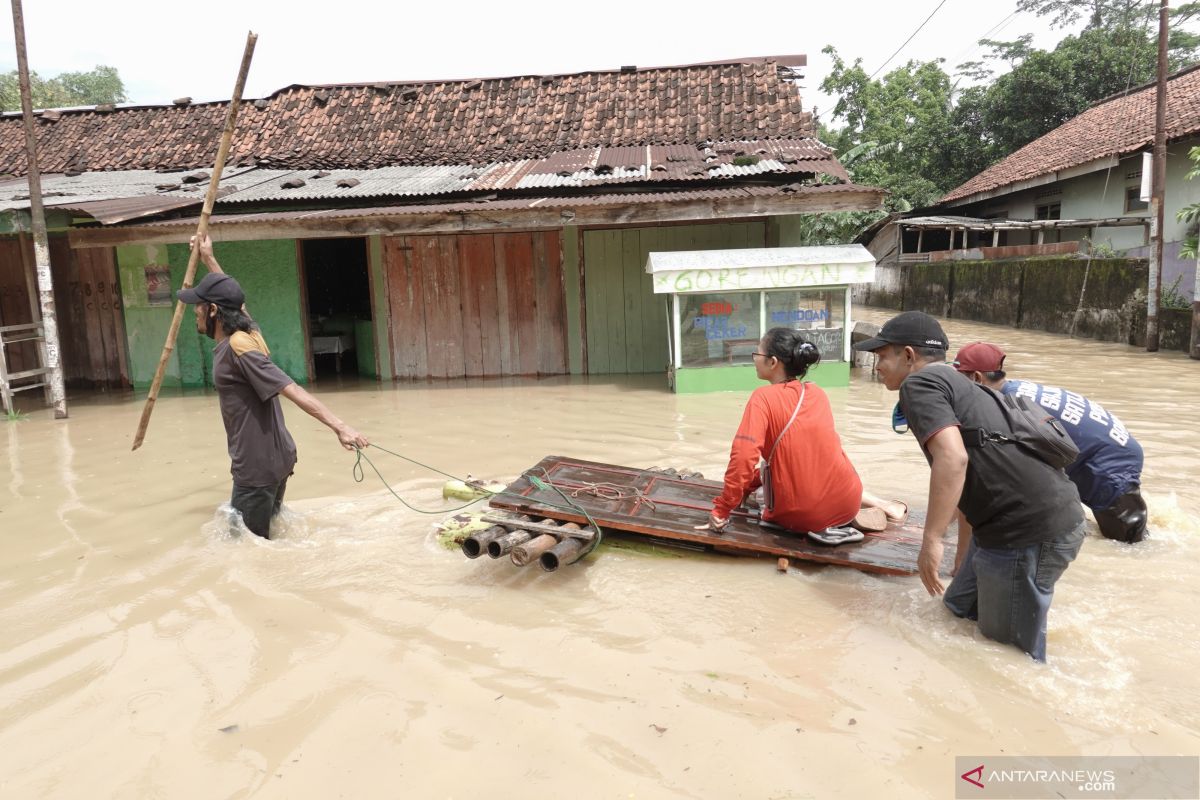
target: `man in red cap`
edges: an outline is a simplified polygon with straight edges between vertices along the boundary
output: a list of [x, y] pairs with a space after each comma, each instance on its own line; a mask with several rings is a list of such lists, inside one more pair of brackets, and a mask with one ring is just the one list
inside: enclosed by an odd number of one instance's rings
[[[297, 460], [296, 446], [285, 425], [279, 398], [281, 394], [335, 432], [340, 444], [348, 450], [368, 446], [368, 440], [333, 414], [325, 405], [296, 384], [270, 358], [270, 351], [257, 326], [245, 311], [245, 295], [236, 280], [223, 272], [213, 253], [211, 240], [206, 235], [198, 244], [201, 258], [210, 271], [196, 286], [178, 291], [178, 299], [194, 305], [197, 330], [215, 340], [213, 355], [213, 379], [226, 432], [234, 484], [230, 504], [240, 514], [246, 527], [258, 536], [269, 538], [271, 520], [280, 510], [287, 482]], [[194, 236], [191, 247], [198, 247]]]
[[[918, 567], [922, 581], [930, 594], [944, 594], [944, 603], [954, 615], [978, 621], [980, 632], [993, 640], [1013, 644], [1039, 661], [1046, 660], [1046, 624], [1055, 584], [1075, 557], [1083, 541], [1085, 526], [1074, 488], [1064, 474], [1036, 456], [1016, 447], [968, 447], [962, 431], [968, 429], [1009, 430], [1007, 417], [988, 392], [945, 363], [949, 343], [938, 321], [927, 314], [910, 310], [885, 322], [878, 335], [854, 346], [856, 350], [876, 353], [876, 370], [888, 389], [899, 390], [899, 406], [930, 464], [929, 500]], [[959, 534], [960, 567], [948, 589], [939, 578], [944, 538], [956, 514], [956, 505], [973, 527], [972, 535]]]
[[1023, 380], [1006, 379], [1004, 367], [1006, 353], [993, 343], [976, 342], [961, 347], [953, 363], [954, 367], [973, 381], [1003, 393], [1023, 396], [1059, 420], [1080, 451], [1079, 457], [1067, 470], [1067, 475], [1077, 487], [1081, 501], [1092, 510], [1101, 532], [1105, 537], [1127, 543], [1139, 542], [1146, 537], [1147, 507], [1140, 493], [1140, 479], [1144, 458], [1142, 447], [1119, 419], [1097, 403], [1076, 393]]

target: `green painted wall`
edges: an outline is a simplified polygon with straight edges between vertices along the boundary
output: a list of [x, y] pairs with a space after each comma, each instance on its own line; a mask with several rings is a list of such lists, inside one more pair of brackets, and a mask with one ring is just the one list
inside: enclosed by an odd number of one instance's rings
[[[649, 252], [763, 247], [766, 243], [766, 221], [759, 220], [750, 222], [584, 231], [584, 295], [586, 307], [587, 372], [594, 374], [621, 373], [652, 373], [665, 371], [668, 365], [668, 296], [653, 294], [651, 278], [644, 270]], [[571, 267], [564, 259], [564, 271]]]
[[355, 320], [354, 327], [357, 367], [358, 374], [367, 377], [378, 378], [376, 363], [375, 333], [372, 321], [364, 320]]
[[[147, 294], [145, 267], [151, 265], [168, 266], [167, 245], [154, 246], [124, 246], [116, 248], [116, 258], [123, 299], [131, 381], [136, 388], [147, 388], [151, 382], [168, 332], [174, 305], [150, 306]], [[174, 353], [168, 362], [163, 383], [178, 385], [180, 381], [179, 360]], [[190, 324], [191, 319], [185, 319], [183, 324]]]
[[[759, 378], [753, 365], [736, 365], [716, 367], [678, 369], [675, 374], [675, 392], [680, 393], [702, 393], [720, 391], [741, 391], [752, 390], [764, 384]], [[808, 371], [806, 379], [824, 388], [849, 386], [850, 366], [848, 362], [819, 363]]]
[[[260, 326], [271, 348], [273, 361], [298, 383], [307, 382], [307, 375], [295, 241], [290, 240], [216, 243], [215, 253], [224, 270], [236, 278], [246, 291], [248, 309]], [[163, 246], [133, 246], [116, 248], [125, 304], [131, 375], [135, 387], [146, 387], [152, 379], [173, 312], [173, 305], [151, 306], [147, 299], [144, 267], [149, 264], [169, 266], [173, 291], [182, 284], [189, 254], [188, 247], [182, 243]], [[212, 342], [195, 329], [191, 308], [185, 310], [174, 354], [168, 365], [167, 381], [185, 387], [211, 385]], [[200, 265], [197, 279], [205, 273]]]

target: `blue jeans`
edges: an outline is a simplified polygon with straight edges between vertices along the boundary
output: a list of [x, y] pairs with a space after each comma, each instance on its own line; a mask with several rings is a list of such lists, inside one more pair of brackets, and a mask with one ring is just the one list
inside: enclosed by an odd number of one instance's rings
[[981, 632], [990, 639], [1015, 645], [1038, 661], [1046, 661], [1047, 616], [1053, 597], [1054, 585], [1075, 558], [1083, 542], [1086, 526], [1081, 522], [1076, 528], [1045, 542], [1014, 549], [978, 548], [973, 537], [960, 569], [944, 595], [944, 604], [957, 616], [978, 621]]

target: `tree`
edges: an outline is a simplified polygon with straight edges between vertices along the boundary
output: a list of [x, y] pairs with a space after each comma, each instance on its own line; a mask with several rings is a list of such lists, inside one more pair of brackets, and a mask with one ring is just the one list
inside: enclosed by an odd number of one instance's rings
[[[869, 79], [859, 59], [847, 66], [831, 45], [822, 50], [833, 58], [833, 68], [821, 85], [822, 91], [839, 96], [832, 115], [845, 123], [830, 143], [845, 161], [848, 170], [856, 183], [879, 186], [890, 191], [886, 204], [889, 210], [904, 210], [930, 204], [947, 188], [936, 179], [935, 154], [951, 120], [951, 84], [939, 61], [910, 62], [893, 70], [878, 80]], [[848, 156], [860, 147], [853, 160]]]
[[[54, 108], [124, 102], [128, 100], [124, 85], [115, 68], [99, 65], [89, 72], [63, 72], [56, 77], [45, 79], [34, 73], [29, 74], [33, 108]], [[0, 111], [19, 111], [21, 107], [20, 101], [18, 72], [14, 70], [0, 75]]]

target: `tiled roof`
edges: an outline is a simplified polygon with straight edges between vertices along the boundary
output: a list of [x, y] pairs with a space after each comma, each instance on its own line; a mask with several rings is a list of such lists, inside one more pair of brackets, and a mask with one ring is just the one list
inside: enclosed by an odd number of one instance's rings
[[[563, 75], [398, 84], [388, 83], [342, 86], [292, 86], [241, 107], [230, 163], [301, 169], [359, 168], [511, 162], [597, 147], [634, 149], [648, 145], [687, 145], [738, 140], [803, 139], [814, 134], [811, 115], [803, 111], [792, 71], [771, 59], [758, 62]], [[40, 166], [46, 172], [212, 167], [227, 106], [225, 102], [182, 106], [44, 111], [38, 123]], [[24, 141], [20, 115], [0, 117], [0, 174], [23, 175], [25, 170]]]
[[[1050, 132], [1028, 144], [945, 195], [938, 203], [943, 204], [1111, 156], [1131, 153], [1151, 145], [1154, 137], [1155, 115], [1155, 88], [1153, 84], [1127, 95], [1101, 102]], [[1177, 73], [1169, 79], [1167, 89], [1166, 126], [1168, 141], [1188, 136], [1200, 131], [1200, 64]]]

